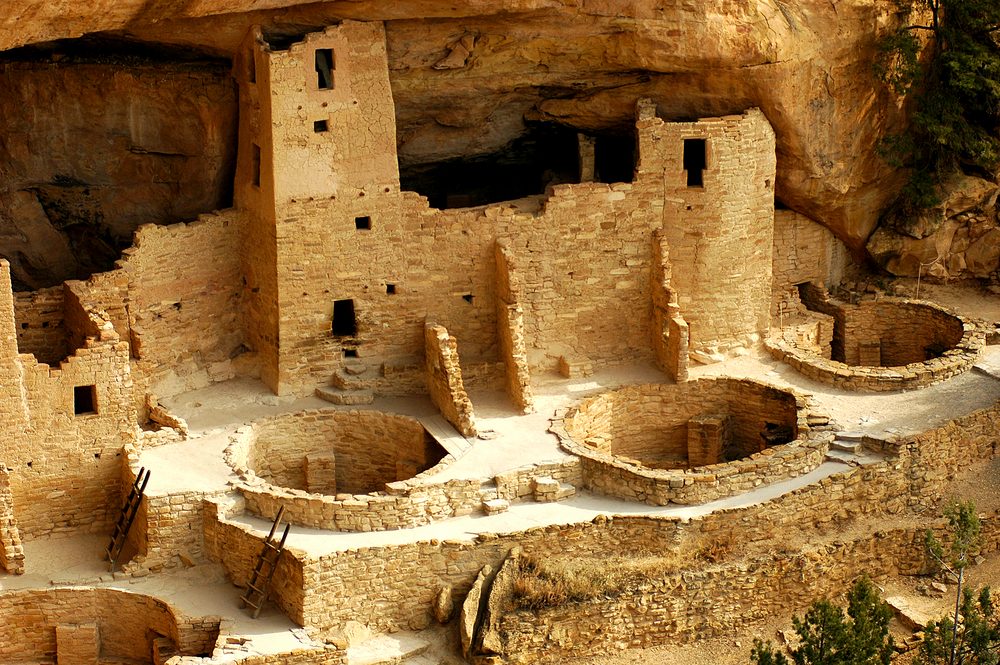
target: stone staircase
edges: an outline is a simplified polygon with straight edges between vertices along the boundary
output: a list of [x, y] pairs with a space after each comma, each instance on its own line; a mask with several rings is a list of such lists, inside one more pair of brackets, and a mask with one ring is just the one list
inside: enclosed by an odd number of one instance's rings
[[482, 508], [486, 515], [492, 515], [506, 512], [510, 506], [509, 500], [498, 497], [498, 491], [494, 480], [485, 481], [481, 484], [479, 493], [482, 504]]
[[835, 433], [834, 438], [830, 445], [826, 456], [827, 460], [855, 466], [873, 463], [884, 460], [884, 456], [876, 451], [868, 448], [864, 444], [865, 434], [861, 432], [849, 431], [840, 431]]
[[534, 479], [534, 497], [536, 502], [555, 502], [560, 501], [575, 495], [576, 491], [575, 486], [567, 483], [563, 483], [549, 476], [539, 476]]
[[332, 376], [331, 385], [317, 388], [315, 392], [316, 396], [334, 404], [343, 405], [359, 405], [370, 404], [374, 401], [375, 391], [379, 376], [379, 369], [370, 367], [360, 360], [349, 360]]

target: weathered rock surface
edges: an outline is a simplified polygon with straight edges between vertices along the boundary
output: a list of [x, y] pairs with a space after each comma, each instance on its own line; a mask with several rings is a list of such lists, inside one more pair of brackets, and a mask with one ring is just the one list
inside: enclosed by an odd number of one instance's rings
[[133, 230], [141, 224], [191, 220], [200, 213], [229, 205], [235, 146], [236, 101], [227, 61], [189, 62], [108, 54], [99, 59], [62, 55], [58, 53], [0, 63], [0, 217], [0, 254], [11, 261], [16, 289], [39, 288], [111, 268], [121, 249], [131, 244]]
[[400, 161], [405, 165], [497, 150], [524, 131], [526, 120], [553, 120], [585, 131], [618, 130], [629, 127], [637, 97], [652, 96], [666, 118], [720, 115], [759, 105], [774, 126], [778, 137], [778, 198], [829, 226], [852, 248], [861, 253], [883, 207], [892, 198], [898, 179], [874, 152], [879, 137], [899, 124], [896, 101], [873, 80], [870, 67], [876, 34], [887, 26], [889, 6], [867, 0], [787, 2], [738, 0], [678, 3], [648, 0], [626, 3], [597, 0], [477, 0], [447, 4], [439, 0], [347, 1], [303, 4], [298, 0], [156, 0], [94, 0], [83, 5], [60, 1], [9, 0], [0, 19], [0, 49], [98, 31], [117, 31], [143, 40], [196, 46], [222, 54], [231, 54], [249, 25], [316, 27], [344, 17], [387, 21], [391, 74], [399, 126]]
[[996, 184], [977, 178], [963, 176], [954, 180], [943, 196], [942, 203], [899, 231], [884, 225], [876, 230], [869, 240], [867, 247], [870, 254], [880, 265], [894, 275], [914, 277], [919, 275], [943, 279], [994, 278], [1000, 270], [1000, 212], [997, 207], [998, 188]]

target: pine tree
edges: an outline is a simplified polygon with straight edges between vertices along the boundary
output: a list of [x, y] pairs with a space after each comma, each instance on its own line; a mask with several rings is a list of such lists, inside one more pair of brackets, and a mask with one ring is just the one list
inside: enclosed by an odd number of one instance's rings
[[886, 221], [900, 229], [909, 217], [938, 202], [938, 187], [949, 176], [962, 170], [994, 180], [1000, 162], [1000, 3], [995, 0], [895, 0], [900, 27], [881, 41], [876, 69], [881, 78], [899, 94], [912, 96], [913, 110], [909, 129], [903, 134], [887, 137], [880, 148], [883, 156], [891, 165], [911, 168], [911, 177], [896, 203], [888, 212]]
[[[859, 578], [848, 592], [848, 606], [846, 616], [843, 609], [824, 599], [814, 602], [803, 618], [793, 617], [793, 627], [799, 638], [799, 645], [790, 650], [791, 661], [797, 665], [889, 665], [894, 646], [888, 630], [892, 612], [879, 596], [873, 584], [866, 578]], [[771, 644], [755, 640], [750, 661], [756, 665], [788, 665], [788, 659]]]

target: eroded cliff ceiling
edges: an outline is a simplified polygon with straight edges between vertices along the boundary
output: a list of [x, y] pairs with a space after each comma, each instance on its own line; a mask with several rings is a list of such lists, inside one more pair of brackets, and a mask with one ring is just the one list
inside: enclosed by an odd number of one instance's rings
[[884, 206], [894, 195], [900, 179], [876, 154], [877, 140], [902, 122], [899, 104], [872, 75], [876, 37], [891, 24], [890, 3], [867, 0], [638, 0], [619, 2], [596, 0], [348, 1], [307, 3], [285, 0], [6, 0], [0, 12], [0, 101], [0, 253], [12, 259], [20, 288], [34, 288], [107, 267], [138, 224], [176, 222], [229, 203], [236, 104], [228, 59], [251, 24], [263, 25], [274, 35], [297, 35], [344, 18], [386, 21], [392, 85], [397, 114], [399, 157], [403, 169], [502, 150], [545, 122], [585, 132], [622, 133], [632, 126], [636, 98], [653, 97], [665, 119], [723, 115], [759, 106], [775, 128], [778, 145], [778, 199], [828, 226], [860, 256]]

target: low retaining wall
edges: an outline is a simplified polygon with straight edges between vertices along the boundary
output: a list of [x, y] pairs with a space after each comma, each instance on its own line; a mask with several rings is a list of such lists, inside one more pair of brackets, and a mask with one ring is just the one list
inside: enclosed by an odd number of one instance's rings
[[73, 656], [83, 657], [97, 655], [103, 660], [121, 659], [130, 662], [152, 662], [152, 640], [158, 636], [169, 638], [184, 654], [196, 655], [212, 651], [218, 630], [218, 620], [188, 619], [180, 618], [168, 604], [153, 597], [114, 589], [96, 588], [61, 588], [55, 589], [0, 592], [0, 663], [71, 661]]
[[[520, 546], [526, 555], [540, 557], [562, 555], [601, 557], [612, 551], [675, 554], [680, 560], [698, 557], [700, 552], [771, 552], [775, 542], [808, 542], [858, 518], [902, 513], [909, 508], [932, 509], [946, 484], [971, 467], [994, 457], [1000, 444], [1000, 404], [973, 413], [917, 436], [866, 444], [879, 447], [890, 458], [878, 464], [852, 468], [761, 504], [724, 510], [691, 520], [669, 517], [599, 517], [590, 522], [541, 527], [513, 533], [485, 534], [469, 540], [428, 541], [391, 546], [358, 548], [317, 557], [302, 557], [304, 587], [303, 622], [325, 634], [334, 634], [350, 620], [380, 631], [426, 628], [434, 619], [434, 603], [442, 587], [450, 586], [456, 599], [468, 592], [483, 564], [498, 566], [513, 546]], [[718, 610], [708, 607], [703, 620], [710, 625], [722, 625], [729, 583], [772, 593], [766, 577], [780, 574], [790, 564], [786, 558], [764, 559], [760, 565], [735, 569], [729, 578], [707, 577], [702, 592], [719, 603]], [[810, 603], [817, 588], [791, 587], [787, 595], [779, 586], [768, 601], [786, 607]], [[807, 573], [823, 576], [826, 569], [806, 568]], [[720, 580], [716, 589], [711, 580]]]
[[[910, 528], [878, 533], [847, 542], [837, 541], [789, 556], [781, 552], [728, 565], [711, 566], [676, 572], [643, 583], [614, 598], [602, 598], [542, 609], [511, 611], [501, 616], [497, 630], [499, 639], [490, 642], [502, 645], [503, 663], [532, 664], [562, 663], [570, 659], [610, 653], [627, 648], [642, 648], [668, 643], [684, 643], [730, 634], [748, 623], [793, 610], [802, 610], [818, 597], [839, 595], [863, 574], [878, 579], [897, 574], [917, 574], [927, 571], [923, 528]], [[1000, 526], [995, 516], [984, 523], [982, 553], [991, 553], [1000, 549]], [[937, 528], [940, 537], [945, 530], [939, 520]]]
[[[657, 505], [702, 503], [742, 492], [762, 484], [799, 476], [816, 468], [824, 459], [833, 435], [810, 431], [804, 398], [786, 390], [747, 379], [706, 378], [680, 384], [652, 384], [626, 387], [593, 397], [568, 412], [561, 422], [555, 420], [549, 430], [559, 437], [562, 449], [581, 458], [583, 486], [605, 495]], [[688, 454], [688, 420], [705, 413], [717, 413], [732, 421], [729, 426], [738, 451], [746, 458], [688, 468], [668, 469], [648, 468], [639, 461], [621, 456], [618, 450], [649, 457], [654, 447], [668, 447], [675, 457]], [[773, 426], [787, 429], [794, 440], [767, 448], [759, 435]]]
[[[894, 298], [849, 305], [830, 298], [815, 288], [803, 298], [810, 309], [828, 314], [835, 319], [832, 360], [792, 343], [792, 338], [766, 340], [766, 347], [777, 360], [783, 361], [808, 378], [846, 390], [877, 392], [917, 389], [971, 370], [985, 344], [985, 333], [973, 323], [931, 302]], [[941, 349], [941, 356], [923, 360], [930, 347]], [[881, 365], [865, 363], [877, 356]], [[880, 366], [891, 363], [901, 363], [895, 366]]]

